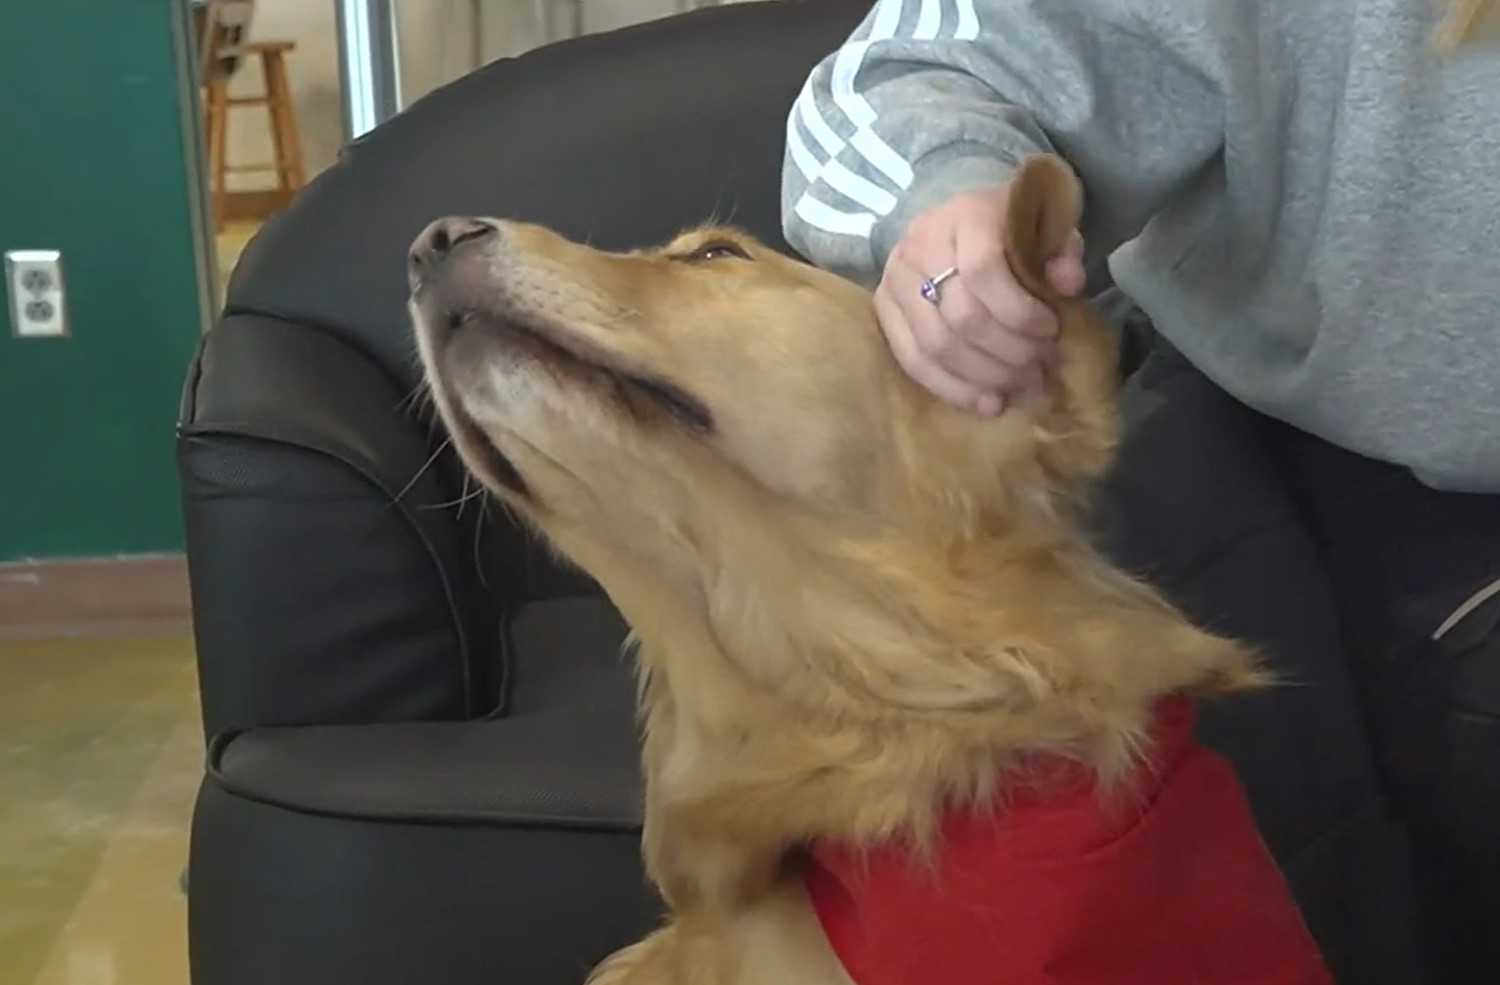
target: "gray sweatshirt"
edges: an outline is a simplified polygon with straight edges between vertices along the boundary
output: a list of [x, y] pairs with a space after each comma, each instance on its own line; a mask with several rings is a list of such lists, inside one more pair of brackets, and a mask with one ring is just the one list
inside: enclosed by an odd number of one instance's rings
[[812, 261], [870, 285], [911, 218], [955, 193], [1002, 183], [1026, 154], [1053, 149], [1072, 163], [1086, 187], [1084, 231], [1094, 266], [1107, 259], [1114, 280], [1198, 368], [1245, 403], [1354, 451], [1409, 467], [1431, 486], [1464, 491], [1500, 493], [1500, 48], [1478, 46], [1445, 59], [1432, 54], [1428, 40], [1438, 17], [1432, 0], [881, 0], [848, 42], [816, 68], [789, 116], [783, 204], [787, 239]]

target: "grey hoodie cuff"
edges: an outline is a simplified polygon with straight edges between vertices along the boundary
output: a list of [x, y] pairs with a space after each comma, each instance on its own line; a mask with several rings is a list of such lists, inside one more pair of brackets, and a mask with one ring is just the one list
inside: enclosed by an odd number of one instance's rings
[[875, 276], [879, 278], [890, 254], [902, 237], [911, 221], [930, 209], [959, 194], [997, 187], [1010, 180], [1020, 162], [1010, 160], [994, 147], [976, 142], [954, 143], [931, 153], [916, 163], [914, 180], [895, 209], [876, 224], [871, 233], [870, 242], [875, 263]]

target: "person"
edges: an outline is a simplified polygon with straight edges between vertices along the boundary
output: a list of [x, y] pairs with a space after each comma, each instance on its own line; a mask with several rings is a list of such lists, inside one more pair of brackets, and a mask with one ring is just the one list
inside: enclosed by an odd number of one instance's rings
[[[1287, 819], [1343, 797], [1349, 777], [1318, 751], [1333, 740], [1332, 682], [1316, 697], [1279, 697], [1241, 721], [1237, 759], [1264, 826], [1342, 982], [1419, 982], [1392, 945], [1414, 916], [1364, 905], [1410, 891], [1429, 900], [1427, 939], [1440, 981], [1469, 980], [1500, 948], [1500, 620], [1500, 45], [1500, 3], [1472, 0], [879, 0], [847, 42], [814, 69], [788, 117], [782, 204], [787, 241], [815, 263], [873, 287], [877, 317], [895, 358], [912, 378], [945, 401], [991, 416], [1046, 385], [1057, 323], [1045, 304], [1020, 289], [999, 252], [1009, 176], [1026, 155], [1055, 151], [1074, 167], [1086, 194], [1080, 233], [1047, 270], [1052, 287], [1064, 295], [1113, 286], [1148, 319], [1156, 342], [1121, 396], [1128, 434], [1101, 509], [1124, 516], [1122, 559], [1190, 592], [1210, 551], [1185, 541], [1189, 528], [1231, 556], [1234, 588], [1213, 612], [1262, 642], [1291, 678], [1320, 685], [1348, 675], [1370, 727], [1380, 781], [1412, 828], [1401, 836], [1428, 875], [1405, 877], [1391, 831], [1343, 851], [1381, 878], [1311, 857], [1352, 839], [1353, 813], [1294, 844]], [[1276, 595], [1291, 572], [1268, 569], [1242, 534], [1273, 499], [1294, 516], [1331, 607], [1332, 629], [1275, 627], [1286, 611], [1311, 612], [1309, 596]], [[1228, 487], [1202, 463], [1235, 456], [1267, 462], [1279, 481]], [[1302, 744], [1277, 759], [1252, 751], [1291, 730]]]

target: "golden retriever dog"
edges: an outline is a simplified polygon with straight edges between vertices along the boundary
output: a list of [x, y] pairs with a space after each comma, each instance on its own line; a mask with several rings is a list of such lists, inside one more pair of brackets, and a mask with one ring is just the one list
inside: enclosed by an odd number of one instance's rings
[[[1249, 652], [1190, 624], [1154, 590], [1108, 565], [1083, 534], [1079, 515], [1116, 442], [1113, 336], [1084, 302], [1050, 295], [1041, 270], [1076, 225], [1081, 193], [1068, 166], [1046, 156], [1028, 162], [1015, 181], [1002, 250], [1018, 279], [1059, 314], [1059, 359], [1046, 395], [987, 420], [941, 403], [910, 381], [888, 354], [867, 291], [721, 227], [690, 231], [657, 250], [605, 254], [531, 225], [484, 219], [441, 219], [422, 234], [410, 254], [416, 339], [435, 403], [465, 463], [487, 486], [602, 585], [635, 632], [644, 738], [646, 870], [672, 913], [664, 929], [607, 959], [592, 975], [596, 985], [847, 985], [1069, 982], [1323, 982], [1312, 947], [1240, 803], [1229, 794], [1219, 833], [1160, 852], [1109, 875], [1117, 907], [1053, 907], [1066, 861], [1005, 862], [999, 890], [1021, 895], [966, 931], [984, 886], [952, 889], [943, 877], [1033, 829], [1007, 821], [1009, 809], [1047, 804], [1047, 775], [1087, 780], [1084, 799], [1129, 821], [1079, 858], [1113, 860], [1166, 796], [1151, 767], [1165, 700], [1241, 692], [1263, 680]], [[1233, 869], [1216, 844], [1254, 840], [1254, 888], [1292, 915], [1278, 930], [1305, 952], [1273, 969], [1248, 952], [1278, 950], [1252, 918], [1221, 901], [1177, 900], [1219, 924], [1205, 935], [1239, 949], [1229, 976], [1171, 913], [1141, 931], [1143, 914], [1165, 903], [1177, 870]], [[939, 923], [908, 911], [911, 929], [861, 924], [862, 873], [890, 881], [897, 911], [916, 892], [936, 911], [953, 904], [956, 939], [930, 943]], [[1114, 942], [1098, 949], [1114, 970], [1099, 979], [1062, 942], [1036, 955], [1027, 940], [1068, 937], [1067, 924]], [[989, 818], [956, 842], [951, 821], [957, 816]], [[1043, 816], [1042, 833], [1068, 828]]]

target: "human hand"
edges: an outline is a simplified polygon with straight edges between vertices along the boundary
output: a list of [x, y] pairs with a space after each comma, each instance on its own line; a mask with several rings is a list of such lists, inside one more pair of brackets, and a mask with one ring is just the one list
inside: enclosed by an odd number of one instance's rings
[[[1054, 312], [1018, 284], [1003, 254], [1002, 241], [1010, 189], [1008, 185], [957, 195], [915, 218], [891, 254], [874, 297], [877, 316], [894, 356], [908, 375], [941, 399], [988, 416], [1000, 413], [1010, 400], [1040, 393], [1045, 384], [1046, 365], [1052, 360], [1058, 325]], [[1047, 281], [1060, 296], [1072, 297], [1084, 289], [1083, 240], [1076, 230], [1067, 248], [1047, 264]], [[923, 294], [924, 282], [950, 270], [955, 272], [936, 286], [936, 304]]]

